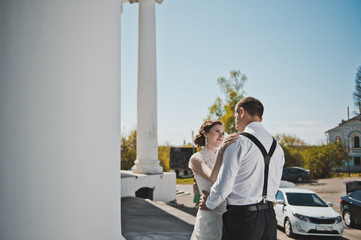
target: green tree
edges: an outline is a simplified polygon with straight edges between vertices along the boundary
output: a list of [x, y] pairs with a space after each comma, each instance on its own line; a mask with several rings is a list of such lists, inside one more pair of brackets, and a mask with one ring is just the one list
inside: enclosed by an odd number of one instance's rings
[[217, 97], [214, 104], [209, 108], [210, 114], [206, 117], [209, 119], [218, 119], [222, 121], [225, 127], [225, 131], [229, 133], [233, 133], [238, 131], [236, 128], [234, 117], [234, 109], [236, 105], [240, 100], [244, 98], [244, 94], [243, 87], [244, 83], [247, 79], [246, 75], [242, 74], [239, 70], [235, 70], [230, 72], [230, 78], [221, 77], [217, 79], [217, 83], [219, 86], [221, 91], [224, 95], [224, 99]]
[[348, 156], [347, 152], [343, 145], [339, 143], [334, 142], [326, 145], [317, 146], [313, 146], [308, 148], [304, 152], [304, 156], [305, 164], [306, 168], [310, 169], [312, 173], [315, 178], [324, 178], [329, 177], [334, 169], [338, 167], [341, 167]]
[[285, 163], [284, 167], [293, 167], [297, 166], [300, 167], [304, 167], [304, 158], [302, 154], [302, 150], [297, 149], [290, 147], [289, 146], [280, 144], [284, 151]]
[[307, 145], [304, 141], [297, 137], [293, 135], [281, 134], [277, 134], [275, 137], [275, 138], [281, 145], [286, 146], [293, 148], [300, 149], [305, 148]]
[[159, 146], [158, 149], [158, 158], [160, 162], [160, 164], [163, 168], [164, 173], [165, 172], [169, 172], [170, 170], [170, 146]]
[[[125, 135], [121, 137], [121, 169], [124, 170], [130, 170], [134, 165], [136, 158], [137, 130], [133, 130], [128, 136]], [[158, 149], [158, 158], [160, 162], [159, 164], [163, 167], [163, 171], [165, 172], [169, 172], [170, 168], [169, 162], [170, 156], [170, 146], [159, 146]]]
[[136, 139], [137, 131], [133, 130], [128, 136], [124, 135], [121, 138], [121, 169], [124, 170], [129, 170], [134, 166], [134, 162], [136, 159]]
[[353, 94], [354, 101], [355, 105], [357, 108], [358, 109], [358, 113], [356, 114], [361, 114], [361, 65], [356, 72], [355, 85], [355, 90]]
[[279, 143], [283, 149], [284, 150], [285, 162], [285, 166], [283, 167], [291, 167], [295, 166], [304, 167], [305, 164], [302, 152], [304, 151], [307, 146], [305, 142], [295, 136], [284, 134], [278, 134], [274, 137]]

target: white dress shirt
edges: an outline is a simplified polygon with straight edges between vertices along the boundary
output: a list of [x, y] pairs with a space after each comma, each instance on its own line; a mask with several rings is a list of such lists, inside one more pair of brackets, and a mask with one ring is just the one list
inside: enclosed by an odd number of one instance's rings
[[[211, 189], [210, 195], [207, 200], [206, 205], [209, 209], [213, 209], [226, 200], [228, 205], [246, 205], [258, 203], [262, 201], [262, 195], [264, 179], [264, 166], [265, 168], [264, 158], [258, 147], [247, 137], [240, 135], [238, 140], [234, 143], [228, 146], [225, 151], [223, 156], [223, 160], [218, 177]], [[281, 181], [282, 171], [285, 160], [283, 151], [278, 142], [276, 148], [270, 161], [268, 179], [267, 200], [274, 202], [276, 193]], [[273, 141], [272, 136], [265, 130], [260, 122], [252, 122], [246, 126], [244, 132], [250, 133], [259, 140], [268, 153]]]

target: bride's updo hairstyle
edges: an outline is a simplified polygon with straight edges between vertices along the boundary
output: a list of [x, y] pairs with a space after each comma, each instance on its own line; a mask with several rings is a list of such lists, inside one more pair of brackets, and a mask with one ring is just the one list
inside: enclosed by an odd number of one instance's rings
[[204, 134], [207, 134], [213, 126], [219, 124], [219, 125], [223, 125], [221, 121], [217, 120], [206, 120], [203, 124], [198, 131], [198, 134], [195, 136], [194, 141], [194, 142], [197, 146], [198, 147], [205, 146], [206, 139]]

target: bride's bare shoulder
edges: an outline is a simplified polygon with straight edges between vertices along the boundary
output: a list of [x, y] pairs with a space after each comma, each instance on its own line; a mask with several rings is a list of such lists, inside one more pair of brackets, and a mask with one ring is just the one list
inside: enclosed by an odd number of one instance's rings
[[202, 161], [202, 158], [200, 153], [198, 152], [196, 153], [195, 153], [191, 156], [190, 160], [191, 162], [195, 162]]

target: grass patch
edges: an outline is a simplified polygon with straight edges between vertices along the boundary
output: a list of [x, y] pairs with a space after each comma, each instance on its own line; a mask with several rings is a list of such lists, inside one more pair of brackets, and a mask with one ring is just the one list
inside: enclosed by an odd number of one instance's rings
[[[349, 177], [349, 174], [347, 173], [333, 173], [331, 176], [331, 178], [340, 178]], [[351, 173], [351, 177], [361, 176], [361, 173]]]
[[177, 178], [176, 180], [176, 184], [192, 184], [194, 183], [194, 179], [193, 177], [191, 178]]

